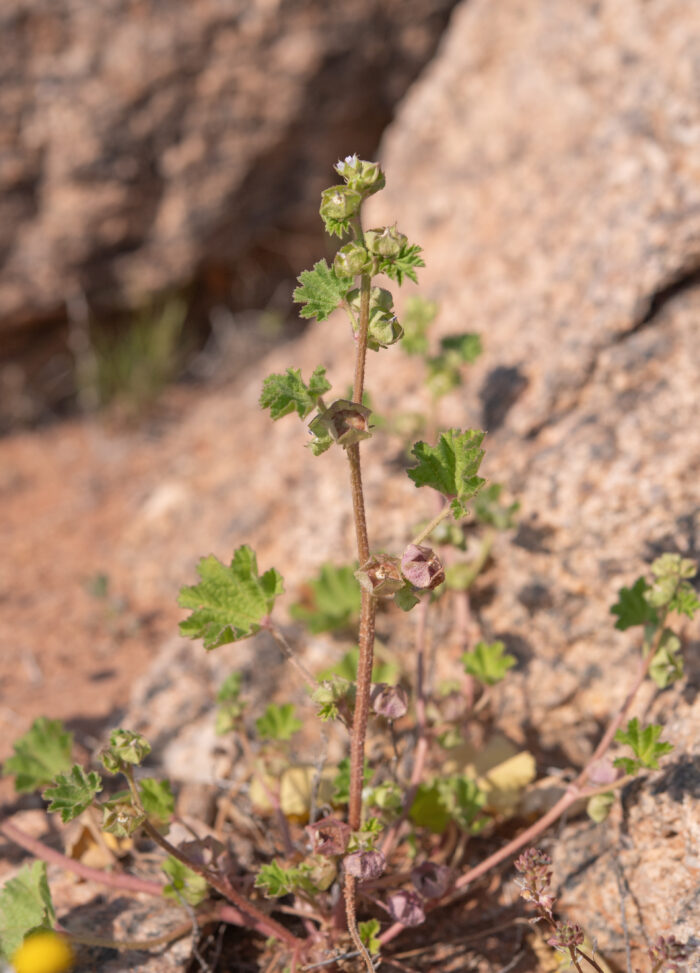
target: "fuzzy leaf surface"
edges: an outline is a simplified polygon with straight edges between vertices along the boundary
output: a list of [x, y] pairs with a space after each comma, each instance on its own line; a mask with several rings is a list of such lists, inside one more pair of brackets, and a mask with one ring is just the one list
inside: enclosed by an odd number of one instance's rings
[[417, 487], [429, 486], [447, 497], [454, 497], [451, 506], [454, 518], [466, 516], [466, 505], [483, 484], [484, 479], [476, 475], [485, 452], [480, 448], [485, 434], [481, 431], [469, 430], [462, 432], [453, 428], [440, 435], [438, 442], [434, 447], [422, 442], [415, 443], [412, 453], [418, 461], [418, 466], [408, 470], [408, 475]]
[[263, 716], [256, 720], [256, 726], [258, 733], [262, 739], [286, 741], [302, 728], [302, 722], [294, 714], [294, 704], [288, 703], [280, 705], [272, 703], [268, 705]]
[[58, 774], [52, 787], [46, 788], [43, 793], [44, 799], [50, 801], [48, 812], [60, 812], [63, 823], [68, 822], [79, 816], [86, 808], [92, 804], [94, 798], [102, 789], [102, 780], [97, 772], [91, 771], [86, 774], [82, 767], [76, 764], [71, 769], [69, 774]]
[[208, 886], [206, 880], [174, 857], [169, 856], [161, 867], [170, 880], [163, 890], [164, 895], [177, 901], [182, 898], [191, 906], [198, 906], [208, 895]]
[[200, 560], [197, 570], [202, 580], [200, 584], [181, 588], [178, 602], [181, 607], [191, 609], [192, 613], [180, 626], [181, 635], [192, 638], [203, 638], [205, 649], [210, 649], [251, 636], [260, 630], [262, 620], [271, 612], [276, 597], [283, 592], [283, 578], [273, 567], [259, 577], [256, 556], [250, 547], [244, 545], [235, 551], [229, 568], [212, 555]]
[[72, 734], [64, 730], [62, 723], [58, 720], [49, 720], [43, 716], [34, 721], [30, 729], [13, 744], [14, 754], [4, 763], [3, 774], [16, 774], [15, 787], [16, 792], [26, 792], [36, 790], [50, 783], [57, 775], [69, 771], [71, 764]]
[[308, 385], [302, 380], [300, 369], [288, 368], [285, 374], [271, 374], [265, 378], [259, 404], [264, 408], [269, 408], [272, 420], [276, 420], [295, 411], [302, 420], [316, 407], [318, 398], [331, 388], [330, 383], [324, 378], [326, 369], [319, 365], [313, 372]]
[[397, 257], [380, 262], [379, 272], [384, 274], [401, 285], [405, 277], [418, 284], [416, 269], [425, 266], [425, 262], [420, 255], [422, 251], [421, 246], [405, 243]]
[[42, 861], [35, 860], [31, 864], [23, 866], [15, 877], [6, 882], [0, 892], [0, 957], [9, 961], [21, 944], [28, 933], [38, 929], [51, 929], [56, 920], [46, 874], [46, 864]]
[[639, 577], [631, 588], [623, 587], [618, 591], [618, 601], [611, 607], [611, 613], [618, 616], [615, 628], [623, 631], [631, 627], [650, 623], [654, 624], [657, 620], [657, 614], [655, 610], [648, 602], [645, 596], [647, 592], [651, 590], [648, 584], [643, 577]]
[[175, 810], [175, 801], [169, 780], [159, 780], [151, 778], [144, 778], [139, 783], [139, 793], [143, 807], [147, 814], [149, 819], [155, 823], [165, 825], [169, 823]]
[[674, 749], [672, 744], [665, 742], [657, 742], [663, 728], [659, 725], [651, 724], [642, 728], [636, 717], [628, 722], [626, 729], [618, 731], [615, 736], [615, 741], [630, 746], [635, 756], [635, 761], [628, 758], [619, 758], [614, 761], [615, 766], [621, 766], [626, 774], [631, 774], [642, 768], [653, 769], [659, 769], [658, 758], [670, 752]]
[[489, 686], [494, 685], [502, 679], [510, 668], [516, 664], [516, 657], [504, 652], [505, 646], [503, 642], [499, 641], [489, 644], [480, 640], [472, 651], [464, 653], [461, 658], [465, 672]]
[[353, 278], [338, 277], [325, 260], [321, 260], [316, 263], [311, 271], [307, 270], [302, 272], [298, 279], [300, 286], [293, 291], [293, 300], [301, 305], [300, 316], [304, 318], [310, 318], [315, 317], [319, 322], [328, 318], [341, 302], [353, 284]]
[[359, 613], [361, 605], [361, 589], [355, 577], [353, 566], [345, 565], [338, 567], [326, 562], [321, 568], [317, 578], [309, 581], [308, 585], [311, 590], [311, 596], [306, 603], [296, 603], [289, 608], [292, 617], [302, 622], [315, 634], [328, 631], [335, 631], [347, 627]]

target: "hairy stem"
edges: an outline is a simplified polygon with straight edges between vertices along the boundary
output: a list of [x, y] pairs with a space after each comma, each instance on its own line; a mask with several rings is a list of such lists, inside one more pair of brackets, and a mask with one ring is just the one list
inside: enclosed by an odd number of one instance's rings
[[[355, 709], [351, 734], [350, 777], [348, 822], [353, 831], [361, 827], [365, 742], [369, 712], [375, 629], [376, 602], [372, 594], [363, 589], [361, 597], [361, 612], [359, 634], [359, 655], [357, 676]], [[355, 443], [346, 448], [350, 469], [352, 501], [359, 563], [360, 568], [366, 563], [370, 555], [362, 482], [359, 444]], [[353, 396], [354, 401], [361, 404], [363, 394], [370, 307], [371, 277], [364, 274], [361, 279], [359, 332], [357, 342]], [[356, 884], [354, 878], [346, 874], [344, 888], [348, 928], [368, 971], [372, 972], [374, 967], [370, 956], [360, 939], [356, 921]], [[361, 234], [359, 223], [355, 233]]]

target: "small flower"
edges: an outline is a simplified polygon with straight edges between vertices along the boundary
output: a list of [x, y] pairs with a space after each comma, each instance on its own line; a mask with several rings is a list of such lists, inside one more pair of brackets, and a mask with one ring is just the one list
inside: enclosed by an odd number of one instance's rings
[[411, 879], [417, 892], [425, 898], [430, 899], [440, 898], [447, 892], [451, 882], [451, 871], [449, 867], [428, 861], [427, 860], [412, 870]]
[[359, 209], [362, 199], [361, 194], [345, 185], [337, 185], [323, 191], [320, 213], [323, 219], [346, 220], [353, 216]]
[[72, 967], [74, 962], [74, 956], [72, 948], [66, 938], [52, 931], [42, 930], [26, 937], [23, 943], [14, 954], [12, 958], [15, 973], [64, 973]]
[[417, 926], [425, 921], [425, 912], [420, 897], [414, 892], [407, 890], [399, 890], [387, 897], [386, 904], [389, 913], [394, 920], [406, 926]]
[[399, 686], [392, 686], [382, 683], [372, 685], [370, 696], [371, 704], [375, 713], [390, 720], [398, 719], [406, 714], [408, 706], [408, 699], [405, 691]]
[[358, 851], [346, 856], [343, 861], [344, 868], [347, 874], [355, 877], [363, 881], [379, 878], [385, 869], [386, 863], [385, 857], [380, 851]]
[[332, 816], [328, 816], [307, 826], [306, 830], [310, 837], [314, 852], [328, 856], [341, 855], [345, 853], [352, 830], [349, 825]]
[[443, 583], [445, 579], [445, 571], [437, 555], [430, 547], [413, 544], [409, 544], [402, 557], [401, 569], [404, 576], [415, 588], [431, 590]]

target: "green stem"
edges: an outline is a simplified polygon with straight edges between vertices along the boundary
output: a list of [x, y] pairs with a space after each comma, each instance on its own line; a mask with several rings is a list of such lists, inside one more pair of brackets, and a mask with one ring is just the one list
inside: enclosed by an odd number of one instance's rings
[[415, 536], [411, 542], [413, 545], [420, 545], [422, 541], [426, 539], [439, 524], [450, 515], [451, 511], [449, 501], [421, 532]]

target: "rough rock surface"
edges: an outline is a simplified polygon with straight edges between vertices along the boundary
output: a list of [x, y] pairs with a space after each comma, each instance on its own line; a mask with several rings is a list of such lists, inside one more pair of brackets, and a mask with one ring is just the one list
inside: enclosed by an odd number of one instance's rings
[[[522, 523], [515, 537], [498, 539], [488, 582], [473, 601], [474, 622], [483, 636], [503, 638], [520, 662], [498, 692], [502, 725], [516, 741], [539, 747], [540, 769], [585, 761], [609, 715], [624, 698], [639, 654], [635, 634], [615, 632], [608, 609], [621, 585], [632, 583], [654, 556], [668, 549], [699, 558], [700, 501], [698, 405], [700, 274], [700, 115], [696, 95], [700, 23], [682, 0], [652, 0], [644, 4], [472, 1], [460, 6], [440, 55], [407, 100], [382, 149], [389, 185], [373, 204], [371, 223], [394, 220], [426, 249], [421, 291], [441, 301], [440, 332], [471, 330], [482, 332], [486, 352], [470, 372], [467, 390], [446, 398], [440, 423], [488, 428], [485, 475], [504, 484], [522, 503]], [[312, 328], [224, 391], [213, 390], [156, 434], [108, 435], [96, 426], [69, 425], [34, 437], [21, 435], [3, 443], [8, 472], [1, 481], [9, 527], [2, 541], [7, 563], [29, 566], [0, 576], [7, 599], [7, 645], [75, 644], [90, 607], [82, 588], [86, 574], [108, 567], [114, 585], [143, 614], [149, 606], [174, 622], [173, 592], [193, 576], [195, 558], [210, 551], [223, 558], [244, 541], [256, 547], [261, 568], [274, 564], [286, 576], [287, 603], [323, 560], [346, 561], [353, 544], [344, 457], [333, 451], [315, 460], [303, 448], [307, 433], [292, 416], [274, 425], [255, 408], [263, 375], [292, 365], [308, 372], [323, 362], [336, 389], [346, 389], [352, 369], [346, 324], [339, 319]], [[556, 844], [562, 909], [596, 936], [604, 958], [625, 967], [621, 899], [634, 946], [633, 967], [648, 968], [640, 949], [658, 935], [696, 936], [698, 869], [700, 682], [697, 623], [682, 625], [688, 677], [680, 688], [640, 693], [636, 714], [666, 723], [664, 736], [677, 744], [658, 773], [625, 792], [621, 813], [607, 825], [569, 824]], [[398, 468], [399, 441], [377, 435], [362, 447], [371, 541], [377, 549], [401, 550], [413, 523], [432, 509]], [[367, 380], [379, 413], [416, 407], [421, 366], [392, 349], [370, 357]], [[0, 674], [27, 712], [47, 710], [20, 667], [0, 662]], [[22, 502], [38, 507], [41, 517], [21, 517]], [[195, 741], [192, 735], [179, 741], [189, 761]], [[81, 559], [55, 555], [80, 544]], [[44, 480], [47, 454], [51, 457], [51, 489]], [[197, 665], [198, 684], [212, 677]], [[146, 662], [132, 652], [134, 671]]]
[[[255, 276], [255, 262], [284, 266], [290, 255], [309, 245], [305, 238], [328, 159], [347, 153], [351, 144], [369, 152], [390, 118], [394, 104], [431, 55], [453, 4], [452, 0], [370, 1], [341, 5], [305, 0], [204, 0], [199, 3], [120, 0], [94, 4], [79, 0], [8, 0], [0, 15], [0, 330], [9, 342], [15, 327], [65, 316], [64, 303], [82, 292], [98, 310], [129, 306], [155, 291], [180, 287], [206, 271], [211, 286], [230, 279], [234, 263], [243, 280]], [[256, 297], [243, 287], [242, 300]]]
[[[486, 473], [507, 483], [523, 504], [523, 525], [499, 569], [498, 596], [481, 611], [481, 624], [530, 658], [521, 681], [507, 682], [508, 709], [531, 711], [532, 726], [544, 727], [544, 743], [580, 760], [591, 746], [610, 707], [622, 701], [633, 665], [633, 640], [612, 631], [607, 609], [618, 586], [634, 580], [644, 562], [666, 549], [697, 558], [700, 509], [698, 406], [700, 281], [700, 115], [696, 96], [700, 24], [678, 0], [656, 0], [647, 4], [491, 3], [475, 0], [458, 8], [443, 50], [407, 101], [383, 144], [382, 158], [391, 176], [390, 189], [375, 202], [377, 223], [401, 213], [402, 229], [425, 246], [429, 265], [422, 279], [427, 293], [441, 301], [443, 329], [481, 331], [487, 350], [453, 416], [488, 428]], [[654, 710], [677, 745], [662, 774], [628, 795], [619, 862], [629, 890], [627, 919], [633, 946], [671, 932], [684, 939], [697, 934], [698, 834], [700, 772], [697, 747], [700, 714], [696, 626], [684, 626], [689, 679], [684, 701], [673, 691], [660, 697]], [[595, 862], [596, 840], [609, 849], [617, 840], [602, 828], [580, 844], [588, 865], [569, 857], [563, 841], [559, 859], [563, 909], [596, 933], [602, 953], [624, 965], [620, 896], [609, 853]]]

